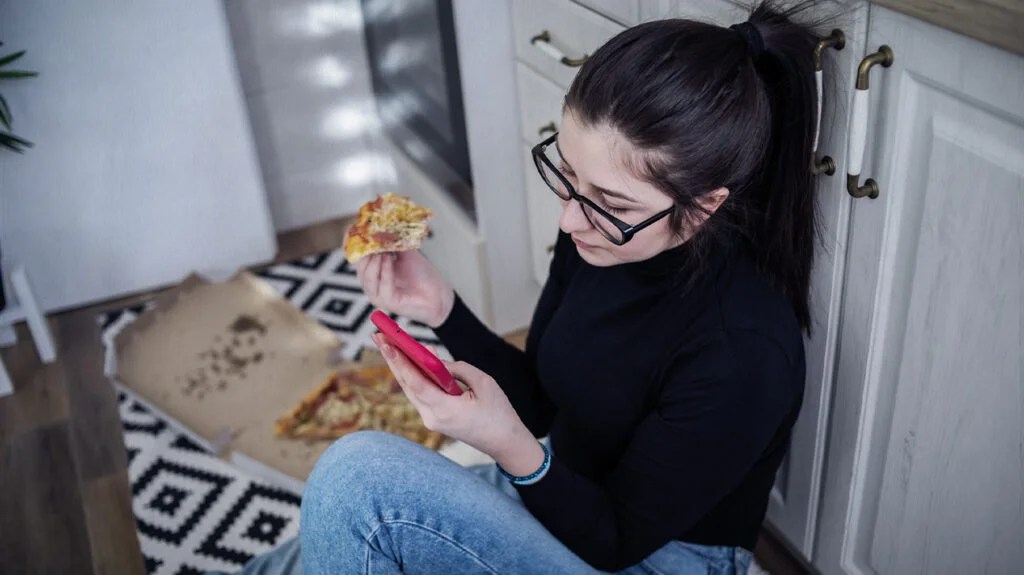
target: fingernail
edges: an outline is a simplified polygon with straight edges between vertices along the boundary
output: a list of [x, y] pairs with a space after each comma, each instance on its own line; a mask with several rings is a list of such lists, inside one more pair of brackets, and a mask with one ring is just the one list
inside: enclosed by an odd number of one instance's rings
[[392, 359], [397, 355], [391, 345], [386, 344], [381, 348], [382, 352], [387, 358]]

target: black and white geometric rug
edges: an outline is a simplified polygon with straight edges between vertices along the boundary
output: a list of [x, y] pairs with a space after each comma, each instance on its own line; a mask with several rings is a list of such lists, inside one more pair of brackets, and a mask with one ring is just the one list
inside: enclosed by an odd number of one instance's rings
[[[283, 296], [305, 312], [339, 335], [347, 344], [341, 353], [348, 359], [355, 359], [364, 347], [375, 347], [370, 337], [376, 330], [369, 317], [374, 308], [362, 291], [354, 267], [345, 260], [343, 251], [336, 250], [272, 267], [256, 274], [276, 288]], [[446, 359], [452, 358], [443, 347], [431, 328], [423, 324], [391, 314], [392, 318], [414, 338], [437, 348], [439, 355]]]
[[148, 574], [183, 575], [209, 571], [234, 572], [255, 556], [270, 550], [298, 533], [300, 496], [249, 477], [191, 440], [152, 412], [145, 404], [121, 391], [118, 395], [133, 496], [133, 507], [140, 544]]
[[[244, 473], [196, 443], [140, 399], [123, 390], [118, 395], [133, 494], [133, 506], [141, 548], [149, 574], [182, 575], [208, 571], [233, 572], [241, 567], [251, 558], [270, 549], [298, 533], [300, 495], [272, 485]], [[369, 336], [377, 330], [368, 319], [374, 308], [361, 289], [353, 267], [347, 263], [340, 249], [272, 267], [257, 274], [296, 306], [335, 332], [344, 343], [341, 354], [347, 359], [357, 359], [364, 348], [374, 346]], [[111, 369], [113, 341], [117, 334], [154, 304], [147, 303], [103, 314], [98, 318], [107, 350], [108, 374]], [[442, 357], [451, 358], [428, 326], [392, 315], [417, 340], [435, 346]]]

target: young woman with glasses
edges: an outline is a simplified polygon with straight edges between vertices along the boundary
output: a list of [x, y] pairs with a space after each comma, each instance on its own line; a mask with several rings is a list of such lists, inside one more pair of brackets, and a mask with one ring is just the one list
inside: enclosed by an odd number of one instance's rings
[[418, 251], [372, 256], [358, 263], [358, 276], [373, 305], [431, 325], [457, 360], [448, 367], [470, 390], [461, 396], [447, 396], [382, 340], [376, 341], [427, 426], [491, 455], [498, 464], [469, 470], [404, 439], [370, 431], [342, 438], [324, 454], [310, 478], [303, 501], [301, 541], [288, 549], [315, 573], [586, 573], [600, 571], [639, 573], [745, 573], [802, 398], [805, 367], [802, 331], [810, 329], [809, 281], [815, 238], [814, 186], [809, 168], [817, 105], [812, 58], [817, 36], [792, 18], [797, 11], [762, 5], [742, 24], [724, 27], [684, 20], [647, 22], [620, 33], [586, 60], [565, 97], [561, 129], [532, 150], [540, 175], [563, 204], [553, 261], [522, 353], [491, 332], [466, 308], [441, 275]]

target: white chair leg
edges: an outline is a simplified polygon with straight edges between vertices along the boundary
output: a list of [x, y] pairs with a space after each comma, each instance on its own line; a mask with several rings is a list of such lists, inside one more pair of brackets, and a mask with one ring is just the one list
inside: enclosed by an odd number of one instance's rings
[[19, 265], [13, 268], [10, 279], [19, 305], [21, 307], [37, 349], [38, 355], [43, 363], [51, 363], [55, 361], [56, 355], [55, 345], [45, 317], [33, 293], [30, 282], [24, 267]]
[[13, 383], [3, 363], [2, 357], [0, 360], [0, 397], [12, 394], [13, 392]]
[[9, 347], [17, 343], [17, 334], [13, 325], [7, 325], [5, 316], [10, 314], [0, 314], [0, 347]]

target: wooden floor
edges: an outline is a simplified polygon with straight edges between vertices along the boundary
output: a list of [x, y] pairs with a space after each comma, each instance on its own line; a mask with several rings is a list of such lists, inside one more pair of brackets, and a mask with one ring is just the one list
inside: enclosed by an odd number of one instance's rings
[[[103, 312], [153, 298], [160, 290], [50, 316], [50, 323], [57, 344], [58, 360], [52, 365], [41, 365], [25, 326], [19, 326], [19, 343], [0, 352], [16, 387], [13, 395], [0, 399], [0, 574], [47, 573], [134, 575], [145, 572], [131, 509], [131, 493], [115, 393], [103, 373], [103, 349], [96, 317]], [[339, 246], [346, 221], [337, 220], [279, 236], [278, 263]], [[758, 560], [774, 574], [805, 573], [769, 535], [758, 545]], [[522, 334], [513, 336], [521, 342]]]

